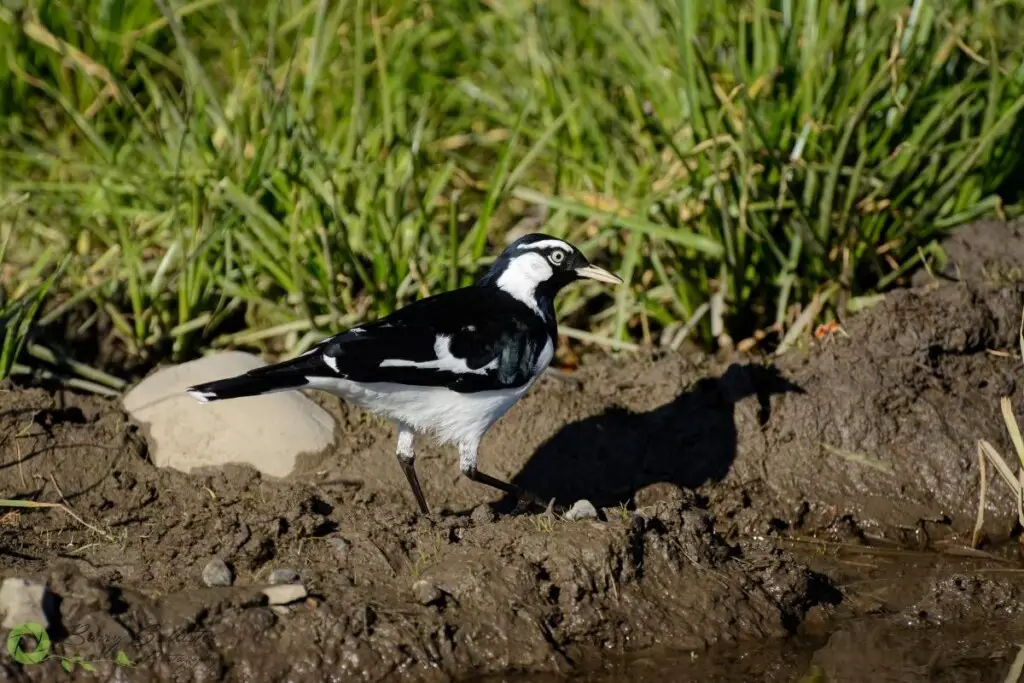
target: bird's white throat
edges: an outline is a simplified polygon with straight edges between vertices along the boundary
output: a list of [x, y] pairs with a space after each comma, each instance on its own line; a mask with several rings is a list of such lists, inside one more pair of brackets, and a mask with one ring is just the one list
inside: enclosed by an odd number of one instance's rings
[[509, 261], [505, 269], [498, 278], [496, 283], [499, 288], [528, 306], [539, 315], [545, 317], [536, 300], [536, 291], [539, 285], [553, 276], [553, 270], [546, 259], [541, 254], [528, 252], [516, 256]]

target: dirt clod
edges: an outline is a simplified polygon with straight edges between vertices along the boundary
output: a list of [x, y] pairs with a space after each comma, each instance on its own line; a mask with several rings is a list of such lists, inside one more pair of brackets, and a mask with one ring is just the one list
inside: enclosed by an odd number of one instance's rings
[[443, 594], [439, 588], [430, 582], [421, 579], [415, 582], [412, 587], [413, 594], [421, 605], [429, 605], [439, 601], [443, 598]]

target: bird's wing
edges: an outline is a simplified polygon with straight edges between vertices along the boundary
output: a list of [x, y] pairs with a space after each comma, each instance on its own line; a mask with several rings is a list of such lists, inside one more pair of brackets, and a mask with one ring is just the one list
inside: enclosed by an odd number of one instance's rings
[[291, 362], [304, 360], [309, 369], [307, 376], [338, 378], [362, 383], [383, 382], [423, 386], [443, 386], [462, 393], [522, 386], [533, 376], [549, 338], [544, 323], [502, 306], [470, 289], [458, 291], [418, 301], [379, 321], [357, 327], [323, 341], [305, 355]]

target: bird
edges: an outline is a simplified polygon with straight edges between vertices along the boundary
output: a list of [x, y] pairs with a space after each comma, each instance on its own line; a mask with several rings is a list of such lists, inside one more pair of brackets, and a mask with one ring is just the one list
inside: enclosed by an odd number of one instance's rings
[[590, 262], [578, 248], [568, 242], [543, 233], [529, 233], [510, 243], [475, 283], [414, 301], [390, 314], [323, 339], [301, 355], [234, 376], [187, 387], [186, 392], [203, 403], [302, 389], [324, 390], [397, 425], [396, 456], [422, 515], [430, 514], [415, 468], [415, 438], [431, 435], [437, 444], [456, 446], [461, 474], [474, 482], [492, 487], [521, 500], [526, 492], [478, 469], [478, 450], [485, 433], [528, 392], [553, 359], [558, 333], [554, 301], [559, 291], [576, 280], [587, 279], [614, 285], [623, 284], [622, 278]]

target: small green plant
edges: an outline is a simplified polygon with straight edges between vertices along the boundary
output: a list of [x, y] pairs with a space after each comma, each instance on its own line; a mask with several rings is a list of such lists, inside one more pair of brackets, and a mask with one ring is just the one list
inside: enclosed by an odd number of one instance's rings
[[[0, 382], [12, 374], [28, 341], [40, 309], [45, 299], [65, 269], [69, 261], [66, 257], [58, 267], [40, 283], [30, 287], [27, 292], [18, 297], [8, 301], [0, 309], [0, 332], [2, 332], [2, 343], [0, 343]], [[0, 247], [0, 264], [4, 263], [10, 232]]]
[[437, 532], [430, 537], [430, 542], [427, 547], [417, 546], [415, 553], [415, 557], [410, 566], [410, 572], [414, 580], [421, 578], [424, 571], [432, 565], [434, 560], [442, 551], [447, 542], [446, 537], [444, 532]]
[[625, 503], [620, 503], [616, 508], [616, 512], [621, 521], [628, 523], [632, 521], [632, 514]]
[[827, 683], [827, 678], [824, 669], [818, 665], [812, 664], [808, 673], [803, 676], [799, 679], [798, 683]]
[[537, 532], [549, 534], [553, 533], [554, 529], [555, 518], [553, 514], [545, 512], [531, 517], [531, 522]]

